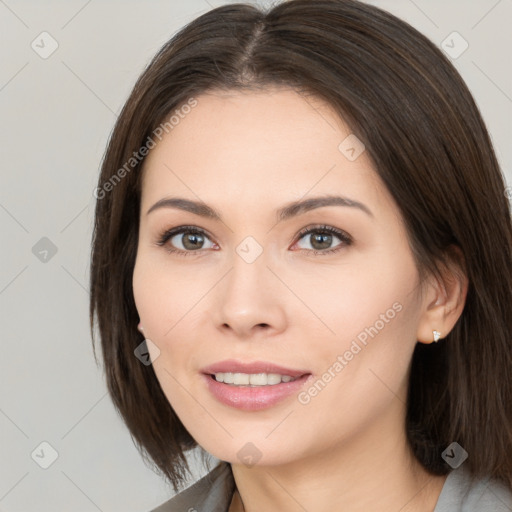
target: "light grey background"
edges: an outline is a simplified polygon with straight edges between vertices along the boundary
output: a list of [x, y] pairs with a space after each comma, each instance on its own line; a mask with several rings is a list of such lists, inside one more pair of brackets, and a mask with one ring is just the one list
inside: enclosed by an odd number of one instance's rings
[[[165, 41], [187, 22], [210, 9], [229, 2], [210, 0], [163, 0], [144, 2], [112, 0], [37, 1], [0, 0], [1, 65], [0, 70], [1, 160], [0, 217], [2, 240], [0, 275], [0, 297], [2, 340], [0, 403], [0, 512], [81, 511], [146, 512], [173, 495], [171, 487], [145, 466], [106, 392], [101, 369], [95, 366], [88, 329], [88, 271], [95, 188], [101, 158], [114, 121], [142, 69]], [[512, 0], [376, 0], [368, 2], [383, 7], [411, 23], [439, 46], [446, 45], [458, 54], [465, 43], [452, 32], [457, 31], [470, 47], [453, 61], [474, 94], [488, 125], [504, 171], [512, 185], [512, 146], [510, 142], [512, 111], [512, 77], [510, 55], [512, 48]], [[51, 56], [39, 55], [51, 49], [52, 39], [40, 33], [47, 31], [59, 46]], [[59, 456], [46, 470], [39, 465], [51, 462], [51, 448], [41, 442], [49, 443]], [[204, 473], [196, 466], [196, 478]]]

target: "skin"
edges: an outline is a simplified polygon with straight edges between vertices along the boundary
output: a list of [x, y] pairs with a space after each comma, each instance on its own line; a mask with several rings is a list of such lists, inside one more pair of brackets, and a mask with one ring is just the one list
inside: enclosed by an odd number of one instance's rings
[[[317, 98], [304, 97], [290, 89], [275, 88], [260, 92], [212, 92], [197, 97], [198, 105], [151, 150], [144, 164], [138, 251], [133, 277], [134, 297], [145, 335], [161, 352], [152, 351], [154, 371], [168, 400], [191, 435], [208, 453], [231, 463], [239, 495], [235, 494], [230, 510], [245, 510], [330, 512], [341, 502], [345, 512], [376, 510], [384, 512], [433, 511], [446, 478], [428, 474], [412, 455], [405, 438], [406, 391], [412, 353], [417, 342], [431, 343], [433, 328], [447, 336], [462, 312], [468, 283], [453, 278], [448, 268], [442, 283], [430, 278], [422, 288], [398, 207], [374, 170], [366, 151], [351, 162], [337, 147], [352, 132], [329, 106]], [[313, 383], [347, 351], [358, 334], [374, 323], [397, 302], [403, 307], [307, 405], [293, 396], [263, 411], [243, 411], [221, 404], [209, 393], [199, 370], [222, 359], [261, 360], [311, 372]], [[365, 204], [374, 216], [352, 207], [326, 206], [276, 224], [275, 210], [294, 200], [331, 194], [339, 194]], [[146, 213], [158, 200], [172, 195], [205, 202], [222, 214], [223, 223], [177, 209], [163, 208]], [[196, 226], [208, 232], [200, 249], [187, 256], [167, 252], [168, 247], [194, 252], [183, 244], [187, 233], [176, 236], [163, 247], [155, 244], [162, 231], [184, 225]], [[342, 245], [336, 253], [313, 255], [312, 249], [322, 250], [310, 234], [298, 238], [301, 229], [319, 225], [333, 226], [349, 234], [354, 242], [347, 246], [334, 234], [329, 248]], [[235, 250], [248, 235], [254, 238], [264, 251], [253, 263], [247, 263]], [[237, 453], [249, 442], [256, 446], [262, 457], [252, 468], [243, 464]]]

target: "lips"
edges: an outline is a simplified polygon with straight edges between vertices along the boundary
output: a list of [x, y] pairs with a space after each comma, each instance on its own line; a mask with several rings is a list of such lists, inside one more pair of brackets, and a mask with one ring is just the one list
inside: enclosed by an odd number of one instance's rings
[[[256, 411], [273, 407], [282, 402], [289, 400], [300, 392], [313, 376], [310, 371], [286, 367], [268, 362], [259, 361], [246, 363], [234, 360], [227, 360], [213, 364], [202, 369], [204, 384], [213, 397], [221, 403], [230, 407], [246, 411]], [[240, 374], [256, 375], [261, 374], [289, 376], [294, 380], [270, 385], [253, 386], [249, 385], [234, 385], [229, 383], [219, 382], [214, 378], [215, 374], [233, 375]]]
[[258, 361], [246, 363], [234, 360], [225, 360], [213, 364], [202, 369], [201, 372], [208, 375], [213, 375], [217, 373], [235, 373], [256, 374], [261, 373], [287, 375], [293, 378], [295, 378], [310, 374], [308, 370], [288, 368], [268, 362]]

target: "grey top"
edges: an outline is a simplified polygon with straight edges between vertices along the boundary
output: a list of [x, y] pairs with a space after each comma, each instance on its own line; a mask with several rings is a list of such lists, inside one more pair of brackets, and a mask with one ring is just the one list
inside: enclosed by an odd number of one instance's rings
[[[446, 480], [435, 508], [434, 512], [512, 512], [512, 492], [504, 485], [497, 481], [486, 478], [478, 480], [472, 485], [468, 474], [462, 465], [457, 469], [451, 471]], [[221, 462], [205, 476], [194, 484], [150, 512], [227, 512], [229, 508], [235, 488], [235, 484], [230, 464], [225, 462]]]

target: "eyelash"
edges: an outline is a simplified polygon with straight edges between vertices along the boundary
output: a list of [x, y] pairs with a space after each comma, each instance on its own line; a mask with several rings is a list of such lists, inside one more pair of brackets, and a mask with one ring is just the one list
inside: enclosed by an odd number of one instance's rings
[[[353, 240], [347, 233], [331, 226], [325, 225], [319, 225], [305, 228], [298, 233], [297, 237], [297, 241], [306, 235], [314, 233], [333, 234], [343, 242], [331, 249], [320, 250], [310, 249], [299, 249], [301, 250], [313, 253], [315, 256], [335, 253], [352, 244]], [[208, 234], [203, 230], [194, 226], [181, 226], [162, 232], [159, 236], [156, 245], [164, 247], [167, 242], [173, 237], [179, 234], [187, 233], [198, 234], [210, 238]], [[203, 250], [185, 251], [166, 246], [165, 250], [169, 253], [174, 253], [183, 256], [195, 256]]]

